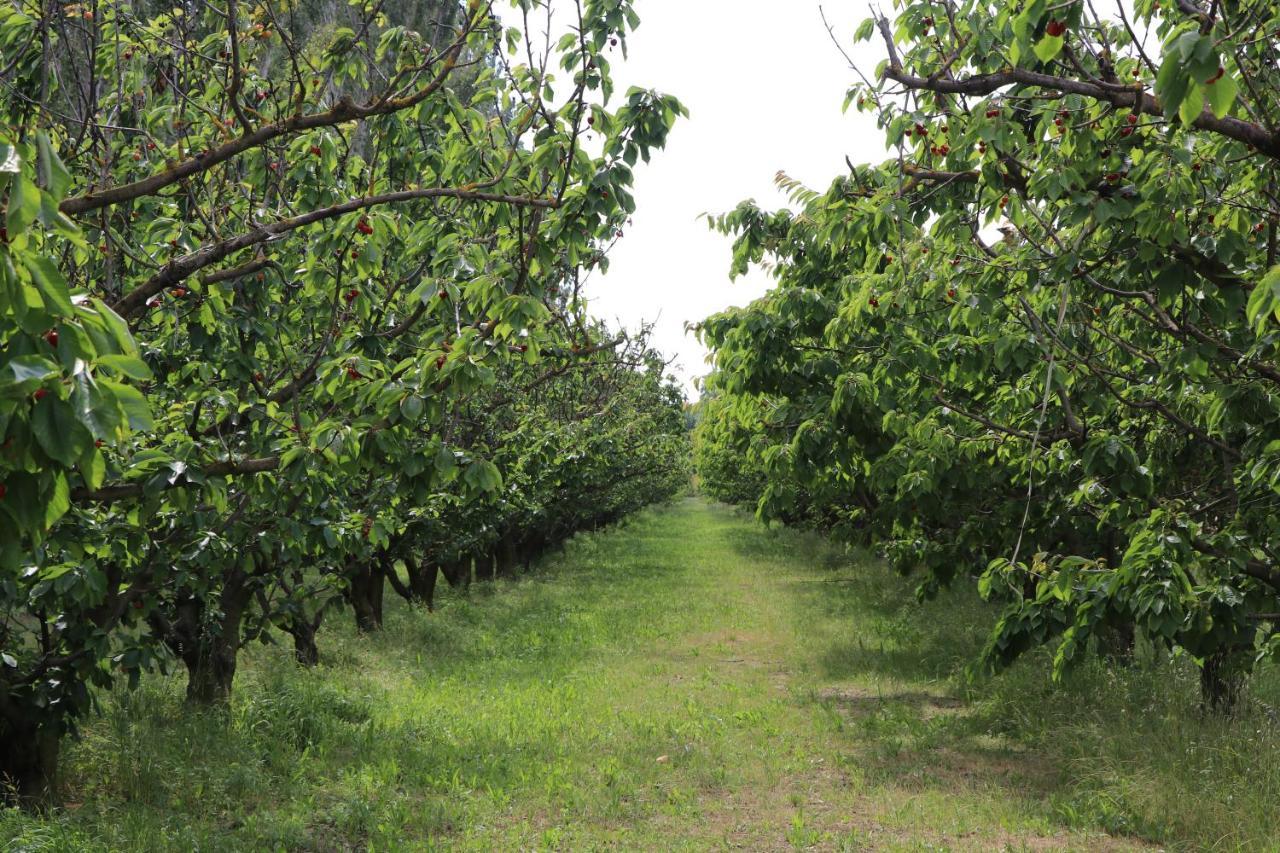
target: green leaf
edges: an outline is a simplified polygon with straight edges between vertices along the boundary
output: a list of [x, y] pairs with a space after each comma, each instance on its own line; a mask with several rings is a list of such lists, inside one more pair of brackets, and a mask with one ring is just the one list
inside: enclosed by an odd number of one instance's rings
[[51, 528], [70, 508], [70, 493], [67, 478], [61, 471], [54, 476], [53, 492], [48, 496], [48, 500], [45, 506], [44, 519], [45, 529]]
[[82, 456], [78, 464], [79, 471], [87, 487], [91, 489], [98, 489], [105, 480], [106, 469], [105, 460], [102, 453], [95, 447], [90, 447]]
[[134, 354], [137, 350], [136, 346], [127, 324], [117, 313], [98, 298], [91, 298], [90, 303], [102, 318], [117, 344], [121, 353]]
[[1222, 118], [1229, 112], [1238, 93], [1238, 85], [1230, 72], [1225, 72], [1222, 77], [1212, 84], [1205, 86], [1210, 106], [1215, 117]]
[[57, 155], [47, 133], [42, 131], [36, 135], [37, 142], [38, 158], [37, 169], [41, 184], [56, 202], [61, 200], [71, 183], [71, 175]]
[[1053, 36], [1045, 34], [1035, 45], [1033, 50], [1038, 59], [1042, 62], [1048, 62], [1055, 58], [1061, 51], [1064, 45], [1064, 38], [1061, 36]]
[[130, 378], [140, 381], [148, 381], [152, 379], [153, 375], [150, 369], [142, 359], [133, 355], [109, 354], [98, 357], [97, 362], [101, 365]]
[[149, 406], [143, 394], [134, 387], [103, 378], [99, 378], [97, 384], [104, 391], [112, 394], [126, 417], [129, 429], [133, 431], [151, 431], [154, 427]]
[[409, 395], [402, 400], [400, 404], [401, 413], [405, 419], [411, 422], [417, 422], [422, 416], [425, 408], [423, 399], [416, 395]]
[[1280, 264], [1270, 270], [1253, 289], [1246, 307], [1247, 318], [1260, 335], [1265, 329], [1269, 316], [1273, 315], [1280, 322]]
[[0, 142], [0, 173], [11, 174], [17, 174], [20, 170], [21, 159], [16, 149], [12, 144], [5, 142]]
[[7, 366], [14, 378], [14, 382], [24, 386], [21, 390], [24, 394], [28, 388], [60, 374], [57, 364], [45, 357], [37, 355], [21, 355], [11, 360]]
[[71, 301], [66, 281], [52, 261], [42, 255], [29, 255], [24, 258], [25, 265], [35, 286], [42, 298], [46, 310], [55, 316], [70, 317], [74, 315], [74, 308]]
[[1205, 96], [1203, 87], [1198, 84], [1192, 84], [1189, 88], [1179, 109], [1178, 114], [1183, 124], [1189, 126], [1200, 116], [1203, 111]]
[[11, 183], [6, 216], [6, 229], [11, 239], [25, 231], [38, 215], [40, 208], [40, 192], [34, 182], [24, 173], [18, 172]]
[[92, 440], [86, 429], [78, 422], [70, 404], [50, 394], [36, 403], [32, 418], [33, 431], [37, 442], [47, 455], [65, 467], [73, 467], [87, 446], [92, 446]]
[[114, 394], [103, 390], [86, 372], [74, 375], [71, 396], [71, 402], [77, 418], [95, 438], [102, 439], [114, 438], [122, 427], [124, 422], [124, 413]]

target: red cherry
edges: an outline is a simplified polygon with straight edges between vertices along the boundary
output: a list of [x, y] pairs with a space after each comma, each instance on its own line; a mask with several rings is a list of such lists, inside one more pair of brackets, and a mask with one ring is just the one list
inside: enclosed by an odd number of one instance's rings
[[1123, 137], [1129, 137], [1133, 132], [1133, 127], [1122, 127], [1119, 134]]
[[360, 293], [359, 289], [352, 289], [344, 294], [344, 298], [347, 303], [350, 304], [359, 297]]
[[986, 111], [986, 118], [995, 118], [999, 116], [1001, 112], [999, 108], [991, 108]]
[[187, 294], [187, 290], [182, 287], [175, 287], [169, 293], [175, 298], [183, 298]]
[[359, 249], [353, 249], [350, 254], [352, 259], [358, 259], [360, 255]]
[[873, 297], [869, 301], [869, 306], [874, 309], [874, 308], [878, 307], [879, 303], [877, 298]]
[[94, 441], [95, 448], [101, 448], [104, 444], [104, 440], [98, 439]]
[[1126, 122], [1130, 125], [1135, 125], [1138, 121], [1138, 115], [1135, 113], [1131, 113], [1126, 116]]
[[317, 157], [322, 156], [323, 151], [320, 147], [316, 145], [312, 145], [309, 150], [312, 155]]
[[1045, 32], [1052, 37], [1061, 37], [1067, 31], [1067, 23], [1057, 20], [1051, 20], [1047, 26]]
[[1105, 180], [1113, 183], [1119, 181], [1121, 177], [1121, 175], [1117, 173], [1110, 173], [1105, 176]]
[[448, 292], [444, 289], [440, 289], [438, 292], [438, 299], [444, 300], [448, 298]]
[[34, 393], [34, 399], [37, 401], [41, 400], [46, 397], [49, 393], [47, 389], [43, 388], [38, 388]]
[[947, 291], [947, 296], [952, 299], [956, 298], [957, 292], [953, 287]]
[[435, 364], [438, 370], [443, 368], [445, 364], [446, 360], [445, 356], [441, 355], [436, 359]]
[[58, 344], [59, 336], [56, 329], [49, 329], [44, 336], [44, 340], [52, 347], [56, 347]]
[[350, 379], [358, 379], [362, 377], [362, 376], [358, 369], [354, 367], [350, 366], [347, 369], [347, 374]]

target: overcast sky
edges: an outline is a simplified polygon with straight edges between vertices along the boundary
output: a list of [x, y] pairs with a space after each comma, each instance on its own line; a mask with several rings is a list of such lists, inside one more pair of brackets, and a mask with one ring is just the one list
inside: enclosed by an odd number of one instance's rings
[[[811, 186], [824, 189], [845, 167], [846, 154], [856, 163], [884, 159], [883, 139], [869, 116], [841, 112], [843, 98], [854, 76], [824, 27], [817, 0], [636, 0], [642, 24], [630, 41], [627, 61], [616, 55], [613, 68], [619, 93], [636, 84], [679, 96], [690, 112], [649, 166], [637, 169], [635, 221], [612, 253], [610, 273], [592, 277], [587, 288], [594, 314], [633, 327], [644, 321], [657, 321], [655, 346], [676, 361], [672, 369], [685, 383], [690, 399], [696, 398], [691, 379], [706, 374], [705, 351], [683, 327], [729, 306], [746, 304], [769, 288], [771, 280], [760, 272], [729, 282], [730, 241], [710, 231], [700, 213], [727, 211], [749, 197], [772, 209], [787, 202], [773, 185], [779, 169]], [[825, 12], [844, 48], [853, 53], [852, 35], [858, 23], [870, 13], [864, 0], [826, 0]], [[879, 45], [862, 43], [853, 57], [869, 73], [881, 58]]]

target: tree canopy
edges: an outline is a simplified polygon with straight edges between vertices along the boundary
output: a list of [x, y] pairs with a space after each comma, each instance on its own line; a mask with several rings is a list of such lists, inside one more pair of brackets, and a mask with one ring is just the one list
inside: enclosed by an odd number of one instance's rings
[[0, 772], [26, 797], [48, 793], [59, 740], [93, 704], [92, 689], [178, 659], [187, 667], [192, 701], [225, 699], [242, 643], [292, 633], [301, 661], [315, 661], [315, 629], [332, 603], [349, 603], [363, 629], [378, 627], [383, 581], [429, 606], [438, 567], [453, 584], [514, 567], [571, 534], [673, 493], [684, 471], [682, 404], [644, 330], [612, 332], [586, 316], [580, 288], [584, 270], [602, 266], [633, 210], [632, 167], [662, 145], [683, 106], [654, 90], [612, 91], [610, 64], [639, 20], [627, 0], [584, 0], [561, 27], [543, 3], [520, 0], [506, 22], [483, 0], [415, 5], [309, 3], [169, 7], [113, 2], [56, 6], [19, 0], [0, 5], [0, 412]]
[[[890, 153], [881, 163], [854, 165], [821, 193], [779, 176], [795, 207], [768, 213], [749, 201], [711, 224], [734, 237], [733, 272], [766, 262], [778, 286], [748, 307], [711, 317], [700, 328], [717, 361], [698, 444], [698, 471], [715, 494], [757, 504], [762, 515], [832, 528], [880, 550], [898, 569], [919, 574], [921, 595], [968, 580], [1006, 607], [986, 650], [986, 664], [1003, 667], [1029, 648], [1051, 642], [1061, 670], [1101, 639], [1104, 650], [1127, 647], [1135, 631], [1158, 645], [1186, 651], [1203, 664], [1207, 699], [1229, 706], [1240, 673], [1280, 644], [1280, 374], [1277, 162], [1280, 158], [1276, 9], [1268, 4], [1139, 2], [1103, 15], [1091, 3], [908, 2], [897, 17], [864, 21], [857, 37], [879, 42], [886, 60], [850, 91], [845, 105], [875, 116]], [[724, 466], [725, 454], [746, 454], [746, 466]]]

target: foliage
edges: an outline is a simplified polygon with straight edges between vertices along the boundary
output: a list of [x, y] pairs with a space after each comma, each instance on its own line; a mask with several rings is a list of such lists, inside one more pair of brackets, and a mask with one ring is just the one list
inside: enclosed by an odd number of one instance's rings
[[494, 542], [548, 530], [539, 547], [671, 492], [682, 468], [680, 404], [641, 337], [611, 337], [585, 318], [578, 288], [581, 267], [602, 263], [632, 209], [631, 166], [660, 146], [683, 107], [671, 97], [640, 89], [614, 94], [607, 59], [639, 21], [626, 0], [586, 0], [571, 32], [537, 49], [539, 2], [514, 2], [522, 27], [504, 27], [489, 2], [441, 0], [413, 11], [433, 26], [416, 33], [379, 6], [307, 4], [154, 8], [117, 3], [52, 6], [20, 0], [0, 4], [0, 193], [6, 214], [0, 240], [0, 679], [0, 771], [26, 796], [49, 791], [59, 739], [93, 703], [92, 688], [180, 659], [188, 669], [191, 700], [225, 699], [241, 644], [281, 628], [294, 635], [300, 658], [315, 660], [314, 630], [338, 595], [348, 599], [367, 628], [375, 627], [389, 563], [409, 558], [434, 585], [433, 525], [456, 524], [453, 559], [484, 557]]
[[[874, 114], [894, 155], [880, 164], [857, 166], [821, 194], [779, 177], [799, 210], [768, 213], [747, 202], [712, 225], [735, 236], [733, 271], [768, 261], [779, 286], [752, 305], [707, 319], [701, 333], [716, 353], [718, 402], [709, 409], [700, 472], [711, 488], [733, 492], [719, 455], [744, 449], [768, 479], [756, 497], [764, 517], [801, 517], [879, 548], [899, 570], [920, 572], [922, 595], [970, 578], [1006, 608], [984, 653], [987, 663], [1002, 667], [1031, 647], [1053, 642], [1060, 672], [1102, 637], [1104, 647], [1123, 653], [1134, 632], [1204, 662], [1206, 699], [1229, 707], [1239, 673], [1275, 650], [1280, 596], [1280, 332], [1277, 290], [1277, 133], [1276, 8], [1136, 2], [1136, 19], [1100, 17], [1088, 3], [906, 2], [896, 20], [868, 19], [858, 37], [882, 36], [887, 55], [874, 84], [853, 86], [846, 104]], [[1158, 55], [1142, 45], [1144, 31], [1164, 42]]]

